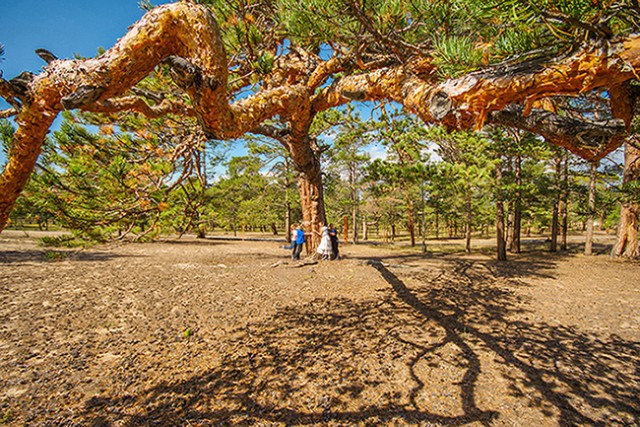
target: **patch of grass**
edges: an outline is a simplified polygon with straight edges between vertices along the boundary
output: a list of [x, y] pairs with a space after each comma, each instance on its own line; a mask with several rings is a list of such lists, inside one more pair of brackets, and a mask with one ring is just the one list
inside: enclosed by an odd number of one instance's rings
[[189, 339], [194, 333], [194, 331], [192, 329], [188, 328], [186, 328], [183, 333], [183, 335], [185, 339]]
[[12, 410], [7, 409], [0, 416], [0, 424], [7, 424], [13, 420], [13, 415], [11, 411]]
[[46, 251], [44, 255], [46, 260], [49, 261], [61, 261], [67, 258], [68, 254], [64, 252], [54, 251]]
[[65, 247], [70, 248], [83, 247], [87, 246], [87, 241], [72, 235], [62, 235], [58, 236], [52, 237], [47, 236], [40, 238], [41, 244], [46, 247]]

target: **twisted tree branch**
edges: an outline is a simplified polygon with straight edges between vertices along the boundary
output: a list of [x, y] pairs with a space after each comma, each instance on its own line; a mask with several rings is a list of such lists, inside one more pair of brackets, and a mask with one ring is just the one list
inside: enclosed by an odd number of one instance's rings
[[[312, 66], [308, 79], [283, 79], [277, 86], [265, 87], [258, 93], [233, 103], [229, 103], [228, 82], [228, 62], [219, 28], [212, 14], [206, 7], [190, 2], [178, 2], [161, 6], [150, 11], [113, 47], [97, 58], [82, 60], [53, 60], [38, 76], [22, 75], [10, 82], [0, 79], [0, 95], [13, 102], [19, 127], [15, 135], [13, 152], [0, 178], [0, 230], [6, 223], [10, 210], [32, 171], [49, 127], [59, 112], [65, 108], [78, 108], [92, 111], [127, 108], [153, 116], [180, 110], [179, 105], [163, 102], [151, 107], [139, 99], [122, 97], [167, 57], [178, 83], [190, 98], [192, 109], [182, 110], [186, 114], [195, 114], [207, 136], [222, 139], [236, 138], [256, 128], [267, 119], [277, 116], [289, 122], [293, 140], [305, 141], [310, 121], [316, 112], [355, 100], [390, 100], [399, 102], [427, 122], [440, 122], [452, 128], [482, 127], [487, 121], [497, 120], [491, 115], [513, 104], [524, 105], [522, 116], [526, 116], [535, 101], [555, 95], [573, 95], [599, 88], [609, 88], [638, 77], [640, 70], [640, 34], [589, 46], [566, 57], [547, 62], [537, 61], [515, 68], [473, 73], [463, 77], [438, 83], [430, 70], [428, 57], [399, 66], [383, 68], [347, 76], [334, 82], [329, 88], [317, 89], [330, 73], [340, 69], [338, 62]], [[586, 156], [598, 156], [601, 149], [590, 149], [581, 152]], [[549, 122], [548, 118], [537, 123]]]

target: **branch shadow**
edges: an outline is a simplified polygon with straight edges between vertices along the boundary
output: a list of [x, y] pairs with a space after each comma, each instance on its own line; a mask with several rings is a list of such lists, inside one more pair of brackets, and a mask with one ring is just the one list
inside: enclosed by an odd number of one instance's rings
[[[509, 320], [521, 305], [513, 296], [490, 286], [481, 285], [487, 279], [469, 274], [473, 262], [455, 262], [459, 279], [466, 278], [467, 288], [462, 290], [459, 283], [443, 282], [441, 287], [421, 287], [410, 290], [400, 278], [381, 263], [375, 262], [374, 266], [391, 286], [400, 299], [426, 318], [434, 319], [447, 333], [448, 338], [462, 350], [469, 363], [467, 376], [470, 381], [461, 385], [461, 393], [467, 405], [465, 411], [471, 413], [478, 410], [473, 404], [474, 374], [478, 369], [476, 353], [470, 349], [469, 342], [474, 340], [501, 358], [502, 364], [509, 368], [508, 372], [518, 372], [526, 378], [525, 383], [528, 388], [534, 388], [543, 402], [556, 410], [558, 425], [637, 425], [640, 420], [640, 401], [636, 398], [640, 393], [640, 342], [628, 342], [615, 335], [605, 339], [580, 332], [571, 327], [551, 325], [520, 320]], [[513, 277], [533, 273], [541, 263], [536, 262], [528, 265], [533, 269], [511, 269], [503, 263], [487, 263], [502, 277]], [[515, 396], [524, 397], [522, 387], [516, 387], [517, 375], [510, 377], [513, 383], [512, 391]]]
[[[317, 299], [305, 305], [286, 307], [270, 318], [234, 331], [216, 350], [219, 362], [212, 368], [185, 380], [165, 381], [134, 394], [106, 395], [87, 400], [81, 417], [86, 425], [96, 426], [220, 425], [239, 426], [262, 425], [434, 425], [455, 426], [473, 423], [488, 425], [501, 416], [499, 406], [480, 401], [478, 391], [487, 353], [495, 358], [509, 387], [508, 395], [538, 407], [548, 422], [563, 425], [637, 425], [640, 421], [640, 344], [613, 337], [606, 339], [585, 334], [572, 328], [528, 321], [521, 299], [500, 285], [492, 265], [452, 260], [450, 272], [412, 271], [402, 277], [375, 258], [370, 263], [390, 286], [377, 300]], [[446, 363], [448, 373], [439, 384], [434, 378]], [[428, 398], [440, 389], [453, 390], [451, 394]], [[512, 285], [518, 285], [514, 278], [507, 278]], [[445, 360], [446, 354], [456, 356]]]
[[39, 263], [47, 263], [68, 260], [87, 262], [99, 262], [119, 258], [130, 258], [139, 256], [134, 256], [104, 252], [81, 250], [83, 251], [58, 249], [43, 249], [41, 250], [33, 249], [27, 250], [10, 250], [0, 251], [0, 264], [10, 264], [15, 266], [19, 266], [24, 264]]
[[186, 239], [182, 240], [178, 238], [159, 240], [155, 243], [159, 244], [168, 245], [200, 246], [208, 247], [228, 245], [229, 243], [226, 241], [215, 241], [211, 239], [207, 238], [195, 239]]

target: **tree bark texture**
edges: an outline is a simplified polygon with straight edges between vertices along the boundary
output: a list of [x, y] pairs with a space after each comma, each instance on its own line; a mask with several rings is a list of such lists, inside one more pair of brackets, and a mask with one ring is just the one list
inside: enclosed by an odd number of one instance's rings
[[292, 232], [291, 225], [292, 227], [291, 205], [289, 191], [290, 186], [289, 175], [289, 170], [290, 166], [289, 163], [289, 159], [285, 156], [284, 163], [284, 174], [285, 178], [284, 180], [285, 202], [284, 200], [285, 208], [285, 218], [286, 240], [287, 242], [291, 242]]
[[288, 148], [295, 166], [298, 172], [297, 179], [297, 183], [300, 196], [304, 227], [306, 231], [310, 233], [310, 246], [314, 249], [318, 246], [320, 239], [319, 235], [320, 231], [320, 223], [326, 224], [326, 217], [324, 205], [324, 198], [322, 177], [320, 159], [320, 154], [316, 143], [308, 137], [308, 132], [297, 135], [293, 133], [287, 143]]
[[316, 248], [320, 241], [320, 236], [315, 233], [320, 233], [319, 223], [326, 223], [326, 219], [323, 201], [323, 191], [322, 182], [318, 175], [314, 176], [310, 176], [305, 173], [301, 172], [298, 175], [298, 189], [299, 189], [305, 232], [309, 233], [309, 241], [312, 248]]
[[415, 247], [415, 224], [413, 204], [409, 190], [406, 185], [404, 187], [406, 212], [407, 216], [407, 229], [409, 233], [410, 237], [410, 243], [411, 247]]
[[472, 198], [472, 194], [470, 189], [466, 196], [466, 209], [465, 240], [465, 252], [470, 254], [471, 250], [472, 226], [473, 221]]
[[[612, 251], [612, 256], [634, 259], [640, 257], [640, 251], [638, 245], [638, 220], [640, 213], [640, 206], [637, 202], [631, 201], [622, 202], [617, 242]], [[624, 172], [623, 185], [627, 185], [633, 182], [640, 180], [640, 150], [636, 146], [639, 138], [635, 137], [635, 144], [625, 144], [625, 167]]]
[[369, 240], [368, 239], [368, 225], [366, 213], [363, 213], [362, 218], [362, 227], [363, 233], [362, 231], [363, 236], [362, 240], [365, 241]]
[[357, 221], [358, 217], [358, 198], [356, 172], [352, 166], [349, 171], [349, 183], [351, 188], [352, 218], [352, 240], [353, 244], [356, 244], [359, 238], [358, 233], [358, 225]]

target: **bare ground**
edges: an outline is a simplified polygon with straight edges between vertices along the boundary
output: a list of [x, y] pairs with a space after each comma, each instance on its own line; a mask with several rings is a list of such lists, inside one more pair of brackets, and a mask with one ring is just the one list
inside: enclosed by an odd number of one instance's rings
[[456, 426], [638, 426], [640, 417], [640, 263], [614, 261], [605, 255], [553, 254], [532, 251], [499, 265], [486, 255], [434, 254], [426, 256], [407, 250], [359, 245], [343, 247], [345, 259], [308, 265], [293, 263], [279, 243], [184, 239], [148, 244], [106, 245], [83, 250], [53, 250], [37, 246], [35, 239], [20, 232], [5, 231], [0, 237], [0, 424], [15, 426]]

